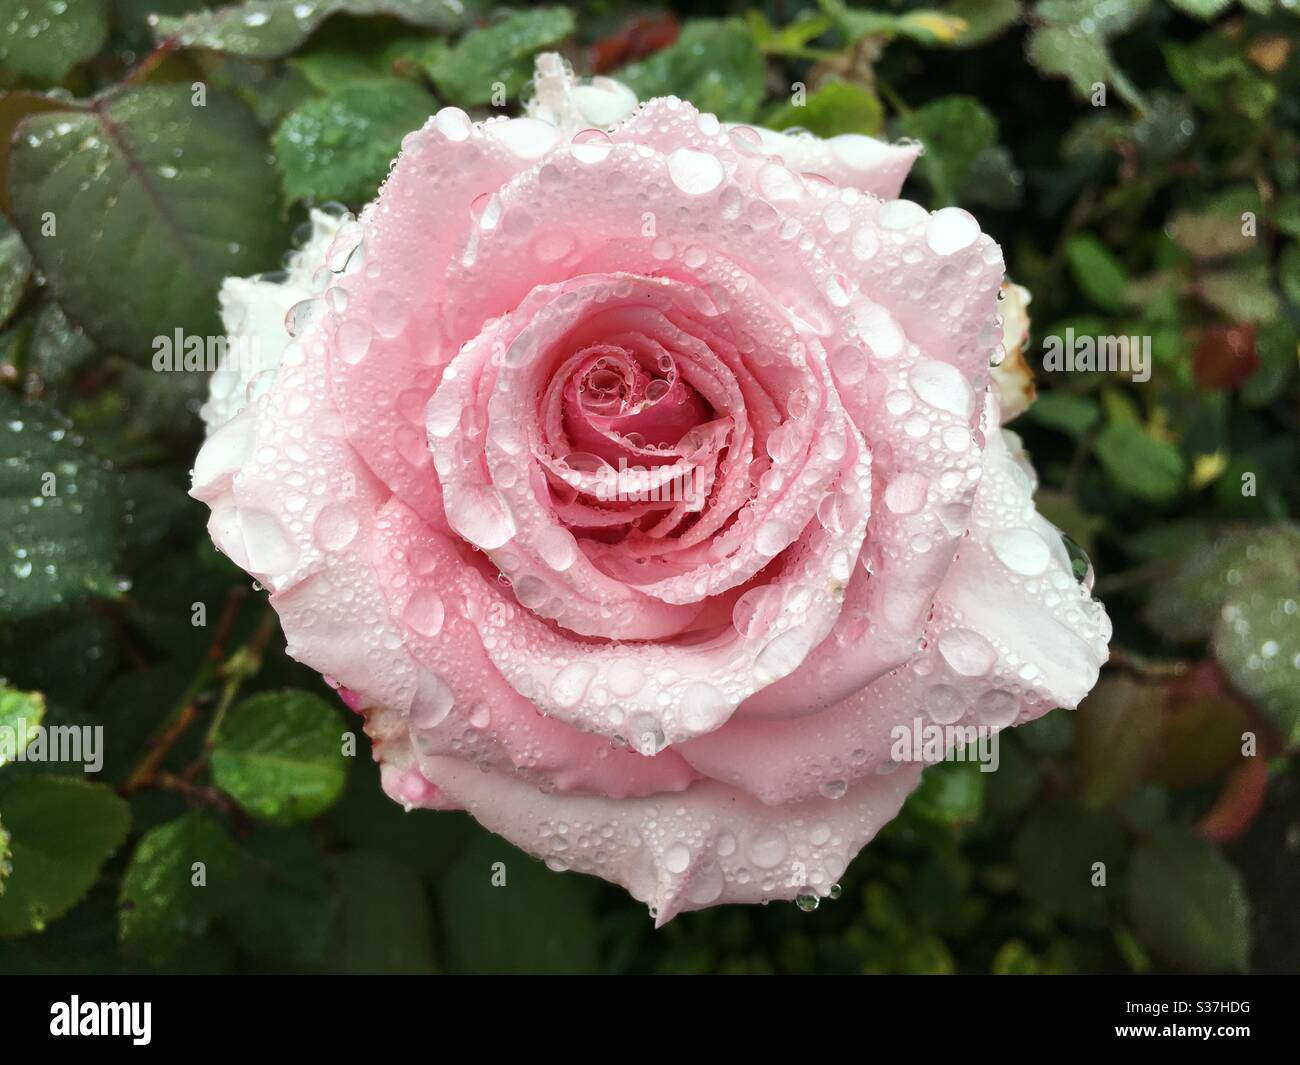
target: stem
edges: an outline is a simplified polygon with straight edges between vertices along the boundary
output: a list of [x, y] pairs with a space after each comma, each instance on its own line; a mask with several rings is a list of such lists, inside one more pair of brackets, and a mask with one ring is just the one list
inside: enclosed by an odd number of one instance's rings
[[225, 680], [221, 696], [205, 736], [200, 752], [181, 774], [181, 778], [188, 783], [192, 781], [206, 763], [216, 745], [224, 719], [235, 700], [244, 682], [257, 674], [261, 667], [263, 651], [276, 627], [277, 618], [273, 611], [267, 611], [250, 641], [235, 652], [222, 668], [221, 673]]
[[123, 795], [130, 795], [154, 783], [162, 763], [173, 747], [200, 715], [196, 704], [200, 696], [219, 674], [221, 661], [225, 654], [225, 644], [246, 593], [243, 588], [231, 589], [224, 606], [212, 643], [205, 658], [166, 720], [152, 739], [143, 757], [129, 775], [121, 790]]
[[1110, 650], [1109, 664], [1136, 674], [1146, 679], [1174, 679], [1184, 676], [1190, 668], [1190, 663], [1183, 660], [1154, 660], [1117, 646], [1112, 646]]

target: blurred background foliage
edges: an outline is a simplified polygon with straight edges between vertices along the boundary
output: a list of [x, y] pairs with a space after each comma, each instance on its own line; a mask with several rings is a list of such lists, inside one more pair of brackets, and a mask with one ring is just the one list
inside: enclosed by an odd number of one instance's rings
[[[75, 766], [20, 761], [0, 768], [0, 971], [384, 971], [1000, 973], [1295, 970], [1300, 959], [1300, 780], [1300, 532], [1297, 528], [1297, 326], [1300, 322], [1300, 25], [1297, 0], [970, 0], [860, 4], [802, 2], [503, 6], [472, 0], [261, 0], [211, 9], [198, 0], [0, 0], [0, 497], [0, 723], [103, 724], [109, 737], [103, 774], [88, 778]], [[676, 93], [731, 120], [923, 140], [927, 150], [904, 194], [929, 206], [965, 205], [1005, 247], [1010, 276], [1031, 289], [1039, 402], [1015, 423], [1042, 474], [1039, 507], [1092, 555], [1116, 631], [1113, 660], [1086, 704], [1003, 735], [1000, 772], [955, 763], [931, 768], [904, 811], [852, 865], [836, 897], [810, 912], [790, 903], [687, 914], [655, 933], [643, 908], [617, 889], [576, 875], [556, 875], [456, 814], [404, 813], [381, 794], [366, 746], [344, 758], [338, 737], [356, 724], [317, 678], [288, 659], [264, 595], [209, 545], [203, 508], [185, 498], [205, 375], [150, 372], [154, 336], [215, 333], [219, 278], [273, 269], [310, 203], [361, 204], [374, 193], [404, 135], [442, 103], [484, 114], [519, 106], [537, 49], [559, 47], [582, 73], [615, 73], [644, 96]], [[1043, 372], [1042, 336], [1151, 336], [1154, 372], [1142, 385], [1116, 374]], [[193, 855], [206, 861], [207, 889], [189, 888]], [[38, 492], [45, 471], [61, 478], [55, 498]], [[1089, 885], [1097, 859], [1108, 863], [1105, 888]], [[507, 863], [507, 887], [489, 886], [496, 861]]]

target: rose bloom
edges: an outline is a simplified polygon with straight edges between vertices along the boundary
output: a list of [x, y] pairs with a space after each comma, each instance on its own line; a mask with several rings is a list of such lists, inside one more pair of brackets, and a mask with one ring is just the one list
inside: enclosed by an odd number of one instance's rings
[[614, 80], [578, 83], [557, 56], [541, 56], [527, 117], [476, 122], [448, 107], [407, 138], [380, 195], [356, 220], [313, 212], [313, 234], [282, 278], [228, 279], [220, 296], [227, 331], [259, 354], [216, 372], [204, 414], [210, 433], [195, 463], [193, 494], [210, 505], [213, 542], [268, 589], [293, 657], [320, 671], [365, 718], [388, 794], [408, 808], [460, 809], [549, 864], [619, 882], [663, 920], [711, 904], [828, 895], [858, 850], [896, 814], [922, 772], [919, 752], [899, 758], [898, 736], [931, 725], [1001, 729], [1079, 701], [1095, 683], [1111, 631], [1081, 554], [1033, 509], [1034, 474], [1015, 436], [1003, 429], [989, 365], [1002, 355], [1002, 252], [963, 209], [926, 210], [896, 196], [920, 146], [732, 127], [672, 96], [643, 102]]

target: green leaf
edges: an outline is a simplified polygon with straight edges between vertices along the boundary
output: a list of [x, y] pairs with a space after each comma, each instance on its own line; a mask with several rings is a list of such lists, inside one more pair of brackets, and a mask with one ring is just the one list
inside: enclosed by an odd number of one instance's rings
[[5, 324], [17, 308], [22, 299], [32, 272], [32, 260], [20, 236], [4, 219], [0, 217], [0, 326]]
[[1212, 19], [1227, 10], [1232, 4], [1234, 0], [1169, 0], [1171, 6], [1203, 20]]
[[964, 20], [955, 14], [932, 10], [917, 10], [898, 15], [859, 11], [848, 8], [841, 0], [821, 0], [821, 5], [852, 43], [872, 35], [883, 37], [903, 36], [928, 44], [955, 42], [966, 27]]
[[245, 892], [224, 918], [244, 951], [292, 966], [320, 966], [333, 952], [336, 932], [337, 901], [331, 893], [323, 855], [312, 833], [300, 828], [261, 828], [242, 844], [248, 869]]
[[841, 81], [828, 81], [808, 95], [802, 105], [796, 106], [793, 102], [783, 104], [767, 115], [764, 125], [777, 130], [798, 127], [825, 138], [847, 133], [874, 135], [879, 133], [883, 120], [883, 107], [875, 94], [859, 85]]
[[204, 814], [191, 813], [147, 831], [139, 841], [123, 876], [119, 900], [118, 937], [125, 956], [158, 964], [187, 949], [245, 890], [246, 865], [236, 845], [223, 828]]
[[[907, 801], [907, 810], [925, 820], [951, 825], [970, 823], [978, 819], [981, 809], [986, 775], [975, 761], [948, 760], [926, 767], [919, 785]], [[973, 760], [975, 753], [973, 749], [967, 752]]]
[[[1089, 811], [1072, 800], [1062, 799], [1034, 811], [1016, 838], [1013, 849], [1019, 888], [1029, 899], [1049, 913], [1079, 917], [1103, 918], [1108, 909], [1110, 893], [1118, 882], [1125, 856], [1125, 834], [1118, 820], [1107, 814]], [[1105, 865], [1105, 886], [1094, 886], [1096, 862]]]
[[1214, 653], [1235, 687], [1250, 699], [1274, 724], [1289, 749], [1300, 745], [1300, 576], [1270, 584], [1255, 579], [1228, 598], [1214, 632]]
[[1279, 196], [1275, 209], [1275, 223], [1282, 232], [1292, 237], [1300, 238], [1300, 192], [1288, 192]]
[[63, 425], [34, 405], [20, 403], [6, 391], [0, 392], [0, 532], [4, 533], [0, 556], [0, 618], [20, 618], [87, 596], [115, 596], [118, 590], [112, 573], [118, 520], [118, 501], [113, 474]]
[[1058, 25], [1041, 25], [1031, 31], [1026, 47], [1029, 60], [1042, 74], [1066, 78], [1079, 97], [1090, 98], [1096, 84], [1108, 82], [1113, 68], [1109, 54], [1102, 39], [1074, 27]]
[[1278, 262], [1278, 276], [1280, 287], [1287, 300], [1294, 305], [1300, 306], [1300, 244], [1290, 243], [1283, 250]]
[[40, 930], [78, 903], [97, 879], [103, 862], [124, 842], [130, 825], [129, 805], [106, 786], [60, 776], [5, 777], [0, 777], [0, 814], [11, 837], [11, 871], [0, 899], [0, 936], [12, 936]]
[[1095, 399], [1066, 392], [1055, 391], [1042, 393], [1029, 408], [1028, 413], [1031, 419], [1045, 426], [1056, 429], [1076, 438], [1083, 436], [1100, 421], [1100, 413]]
[[1082, 796], [1088, 806], [1096, 810], [1109, 805], [1126, 794], [1140, 782], [1163, 723], [1160, 688], [1156, 685], [1143, 683], [1125, 675], [1105, 675], [1076, 711], [1078, 762], [1084, 785]]
[[453, 47], [437, 55], [428, 68], [437, 90], [450, 101], [463, 106], [485, 105], [493, 100], [495, 83], [504, 83], [508, 97], [515, 98], [532, 75], [534, 55], [540, 50], [557, 43], [572, 34], [575, 28], [574, 16], [567, 8], [541, 8], [513, 13], [486, 27], [471, 31]]
[[221, 335], [215, 295], [224, 276], [252, 274], [275, 263], [285, 241], [274, 172], [266, 157], [263, 137], [249, 113], [233, 98], [210, 89], [204, 106], [193, 106], [189, 84], [147, 84], [127, 88], [67, 110], [29, 115], [19, 126], [9, 174], [14, 211], [25, 242], [63, 307], [93, 336], [124, 355], [146, 362], [157, 336], [170, 336], [176, 328], [198, 336]]
[[1249, 960], [1249, 909], [1245, 886], [1240, 876], [1212, 844], [1183, 830], [1166, 830], [1139, 844], [1133, 856], [1129, 887], [1129, 912], [1140, 941], [1177, 968], [1198, 973], [1245, 970]]
[[94, 56], [101, 48], [107, 35], [106, 0], [5, 0], [0, 7], [0, 68], [7, 67], [39, 80], [53, 83], [62, 81], [74, 66]]
[[614, 75], [633, 89], [641, 99], [666, 95], [676, 95], [693, 103], [700, 111], [713, 113], [723, 120], [744, 122], [754, 118], [765, 91], [765, 68], [763, 58], [747, 26], [738, 19], [717, 20], [699, 19], [687, 21], [677, 42], [646, 59], [623, 68]]
[[1122, 308], [1125, 302], [1125, 295], [1129, 282], [1127, 271], [1108, 249], [1090, 234], [1080, 234], [1071, 238], [1066, 245], [1066, 255], [1074, 278], [1079, 287], [1092, 302], [1105, 309], [1113, 311]]
[[812, 46], [813, 40], [823, 35], [834, 26], [834, 21], [828, 16], [815, 14], [808, 10], [801, 11], [789, 22], [775, 28], [764, 13], [751, 8], [745, 12], [745, 19], [756, 44], [765, 55], [789, 56], [799, 58], [814, 58], [826, 54]]
[[[454, 973], [523, 974], [535, 973], [562, 974], [592, 973], [597, 967], [597, 931], [591, 905], [589, 881], [569, 873], [557, 874], [500, 839], [484, 834], [467, 847], [443, 879], [440, 891], [448, 970]], [[493, 886], [494, 875], [505, 878], [504, 886]]]
[[364, 850], [342, 855], [336, 863], [336, 879], [341, 899], [341, 930], [337, 967], [340, 972], [368, 974], [417, 974], [434, 972], [433, 929], [428, 893], [421, 878], [409, 867], [379, 852]]
[[994, 144], [997, 138], [998, 128], [996, 120], [976, 99], [964, 96], [949, 96], [933, 101], [901, 118], [898, 123], [899, 132], [923, 142], [925, 152], [918, 161], [917, 169], [931, 184], [940, 198], [951, 203], [979, 155]]
[[955, 0], [945, 8], [945, 13], [962, 20], [966, 26], [948, 44], [953, 47], [961, 48], [972, 47], [988, 42], [1018, 22], [1022, 14], [1022, 6], [1019, 0]]
[[85, 365], [95, 354], [94, 344], [81, 329], [71, 322], [59, 304], [51, 300], [45, 300], [36, 313], [28, 351], [28, 367], [36, 372], [47, 387], [58, 387], [67, 383], [76, 370]]
[[990, 967], [990, 973], [994, 975], [1037, 975], [1041, 970], [1038, 960], [1021, 940], [1008, 940], [997, 952]]
[[1199, 291], [1206, 302], [1232, 320], [1242, 322], [1266, 322], [1275, 318], [1281, 311], [1280, 303], [1272, 287], [1267, 264], [1260, 263], [1252, 266], [1240, 266], [1205, 275], [1199, 282]]
[[272, 142], [288, 200], [363, 201], [371, 198], [387, 173], [391, 160], [398, 154], [403, 136], [421, 126], [437, 106], [432, 96], [411, 82], [391, 78], [345, 85], [326, 96], [308, 101], [289, 114], [276, 132]]
[[1279, 397], [1287, 387], [1300, 361], [1300, 337], [1295, 326], [1284, 319], [1261, 325], [1256, 335], [1255, 349], [1260, 361], [1259, 367], [1241, 387], [1240, 394], [1247, 407], [1265, 406]]
[[1300, 576], [1300, 528], [1287, 524], [1244, 526], [1227, 530], [1210, 544], [1195, 543], [1178, 561], [1170, 577], [1153, 586], [1142, 619], [1170, 643], [1191, 643], [1209, 638], [1228, 598], [1243, 591], [1252, 594], [1263, 589], [1285, 587]]
[[1132, 29], [1147, 13], [1153, 0], [1039, 0], [1034, 9], [1035, 16], [1046, 22], [1089, 27], [1088, 31], [1103, 37], [1114, 36]]
[[1098, 437], [1096, 449], [1100, 463], [1114, 484], [1126, 493], [1146, 501], [1159, 504], [1171, 502], [1182, 492], [1186, 479], [1186, 463], [1178, 449], [1170, 444], [1147, 435], [1139, 426], [1124, 422], [1111, 422]]
[[365, 16], [388, 15], [413, 25], [439, 30], [454, 30], [475, 17], [483, 5], [474, 1], [450, 0], [250, 0], [245, 3], [187, 15], [181, 18], [159, 17], [154, 25], [155, 38], [160, 42], [173, 37], [183, 46], [206, 48], [251, 58], [268, 59], [286, 54], [305, 41], [326, 18], [337, 13]]
[[17, 760], [19, 756], [35, 736], [45, 714], [45, 698], [38, 692], [22, 692], [0, 682], [0, 767]]
[[348, 768], [341, 749], [344, 724], [337, 710], [317, 696], [301, 691], [287, 691], [256, 694], [233, 708], [223, 724], [210, 760], [214, 783], [231, 796], [251, 815], [267, 821], [283, 823], [310, 819], [331, 805], [342, 791]]
[[353, 82], [388, 82], [395, 76], [422, 78], [422, 69], [447, 47], [439, 38], [429, 38], [418, 34], [404, 33], [397, 36], [380, 37], [373, 46], [368, 39], [362, 47], [353, 42], [315, 44], [308, 50], [300, 52], [288, 60], [288, 65], [319, 91], [329, 93]]

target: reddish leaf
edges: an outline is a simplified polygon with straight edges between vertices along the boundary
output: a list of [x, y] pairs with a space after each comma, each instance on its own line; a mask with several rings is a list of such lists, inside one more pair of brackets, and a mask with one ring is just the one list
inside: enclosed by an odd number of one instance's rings
[[591, 47], [591, 65], [596, 73], [603, 74], [629, 63], [645, 58], [675, 43], [680, 33], [680, 25], [676, 17], [670, 13], [656, 16], [644, 16], [633, 18], [620, 30], [595, 42]]
[[1204, 389], [1227, 390], [1236, 388], [1245, 382], [1259, 366], [1255, 343], [1256, 329], [1252, 324], [1214, 325], [1204, 329], [1193, 355], [1193, 369], [1196, 380]]

